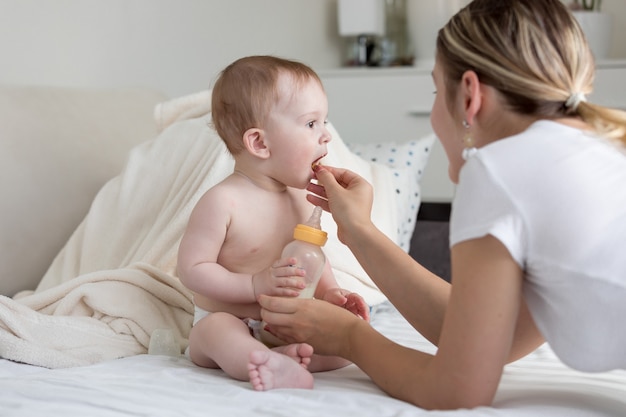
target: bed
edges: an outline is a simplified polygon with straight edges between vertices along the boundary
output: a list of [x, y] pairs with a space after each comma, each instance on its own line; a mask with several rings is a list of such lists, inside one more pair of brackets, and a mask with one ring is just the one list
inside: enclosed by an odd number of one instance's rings
[[[6, 361], [0, 362], [0, 415], [32, 417], [37, 416], [284, 416], [352, 415], [384, 417], [399, 416], [554, 416], [571, 417], [594, 416], [624, 416], [626, 408], [626, 375], [622, 372], [593, 375], [584, 375], [570, 370], [560, 364], [546, 346], [541, 346], [535, 353], [507, 367], [493, 407], [441, 412], [425, 411], [385, 395], [354, 365], [339, 370], [316, 374], [314, 390], [285, 389], [267, 392], [254, 392], [247, 383], [232, 380], [220, 371], [196, 367], [183, 356], [175, 357], [144, 354], [81, 367], [54, 370]], [[434, 347], [417, 335], [389, 304], [383, 303], [375, 309], [372, 324], [397, 342], [432, 352]]]
[[[68, 236], [59, 235], [62, 241], [42, 275], [29, 274], [37, 288], [7, 287], [19, 271], [2, 270], [3, 295], [17, 288], [24, 291], [0, 297], [0, 357], [0, 405], [0, 416], [248, 416], [304, 416], [335, 415], [384, 416], [626, 416], [626, 370], [587, 375], [566, 368], [545, 344], [530, 355], [507, 366], [492, 407], [450, 411], [427, 411], [387, 396], [356, 366], [315, 374], [314, 390], [285, 389], [256, 393], [247, 382], [234, 381], [219, 370], [198, 368], [183, 355], [193, 311], [190, 294], [175, 277], [175, 252], [189, 212], [203, 191], [229, 173], [233, 163], [207, 124], [209, 91], [167, 101], [157, 94], [118, 93], [106, 100], [141, 103], [135, 118], [129, 116], [133, 109], [121, 109], [118, 104], [98, 109], [92, 117], [106, 120], [106, 127], [116, 122], [153, 124], [154, 130], [112, 131], [101, 140], [114, 141], [124, 133], [134, 138], [120, 148], [124, 166], [109, 166], [110, 177], [91, 184], [94, 191]], [[430, 135], [402, 143], [348, 144], [334, 130], [327, 164], [339, 164], [358, 171], [376, 186], [373, 217], [378, 226], [414, 257], [449, 279], [446, 216], [432, 216], [432, 205], [420, 204], [419, 181], [435, 136]], [[360, 292], [372, 307], [372, 326], [395, 341], [431, 353], [436, 348], [416, 333], [388, 302], [336, 238], [334, 225], [327, 215], [321, 224], [331, 238], [325, 247], [340, 285]], [[17, 256], [26, 254], [34, 260], [40, 243], [55, 230], [31, 229], [38, 215], [31, 219], [16, 238], [3, 231], [3, 249], [16, 244], [30, 232], [31, 247], [2, 258], [3, 265], [13, 265]], [[12, 170], [13, 181], [23, 181], [34, 169], [15, 175], [20, 165], [14, 159], [30, 154], [23, 138], [9, 139], [2, 166], [3, 179]], [[2, 217], [5, 224], [18, 225], [19, 203], [33, 206], [20, 189], [6, 187]], [[99, 96], [72, 96], [64, 118], [84, 121], [85, 105], [102, 106], [102, 91]], [[164, 355], [151, 348], [151, 336], [164, 329], [175, 335], [176, 353]], [[15, 89], [0, 93], [0, 108], [7, 114], [27, 102]], [[65, 185], [49, 179], [64, 168], [46, 171], [36, 186], [50, 180], [49, 188]], [[93, 134], [93, 129], [76, 129], [76, 121], [70, 131], [62, 129], [62, 136]], [[77, 92], [45, 91], [58, 106], [59, 97]], [[7, 135], [6, 125], [21, 118], [0, 119], [0, 133]], [[53, 202], [39, 212], [49, 225]], [[81, 143], [70, 139], [64, 146], [81, 148]], [[33, 116], [32, 108], [21, 115], [23, 120]], [[94, 151], [99, 158], [105, 158], [103, 147]], [[54, 131], [54, 123], [49, 123], [46, 135]]]

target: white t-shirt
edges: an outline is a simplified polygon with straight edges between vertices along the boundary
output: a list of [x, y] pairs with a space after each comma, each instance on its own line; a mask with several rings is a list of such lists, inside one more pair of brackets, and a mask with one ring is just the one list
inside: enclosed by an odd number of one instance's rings
[[626, 154], [623, 147], [579, 130], [546, 120], [536, 122], [519, 135], [497, 141], [479, 149], [465, 164], [461, 170], [451, 217], [450, 245], [491, 234], [502, 242], [525, 273], [524, 295], [537, 326], [554, 351], [565, 364], [582, 371], [602, 371], [618, 368], [626, 369]]

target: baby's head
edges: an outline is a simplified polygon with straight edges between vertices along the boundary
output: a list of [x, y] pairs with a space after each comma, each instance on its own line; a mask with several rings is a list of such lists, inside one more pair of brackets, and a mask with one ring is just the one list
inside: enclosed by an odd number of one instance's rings
[[279, 78], [285, 74], [291, 77], [296, 87], [312, 80], [322, 84], [317, 74], [310, 67], [298, 62], [271, 56], [248, 56], [240, 59], [227, 66], [220, 74], [212, 89], [212, 123], [218, 134], [222, 138], [231, 154], [236, 155], [244, 149], [242, 139], [245, 132], [251, 128], [262, 127], [268, 115], [284, 93], [279, 87]]

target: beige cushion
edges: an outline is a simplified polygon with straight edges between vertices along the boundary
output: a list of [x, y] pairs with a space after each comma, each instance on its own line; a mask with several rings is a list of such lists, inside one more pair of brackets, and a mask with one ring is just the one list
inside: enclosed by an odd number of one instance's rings
[[137, 89], [113, 90], [86, 90], [44, 87], [14, 87], [0, 86], [0, 217], [0, 294], [11, 296], [23, 289], [34, 289], [56, 255], [86, 214], [95, 194], [107, 180], [118, 174], [125, 163], [128, 151], [135, 145], [156, 136], [156, 127], [153, 117], [153, 110], [156, 104], [166, 99], [163, 94], [150, 90]]

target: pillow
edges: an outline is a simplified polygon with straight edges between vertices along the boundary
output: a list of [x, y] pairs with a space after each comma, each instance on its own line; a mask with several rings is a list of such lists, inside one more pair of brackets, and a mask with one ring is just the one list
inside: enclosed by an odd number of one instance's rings
[[420, 187], [419, 183], [428, 160], [429, 155], [436, 137], [433, 133], [419, 139], [403, 142], [359, 143], [346, 143], [347, 147], [355, 154], [372, 163], [377, 163], [385, 165], [391, 169], [393, 177], [394, 191], [397, 199], [398, 235], [397, 241], [400, 247], [407, 252], [409, 251], [411, 238], [414, 230], [417, 213], [421, 202]]

